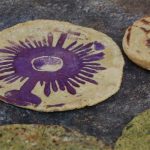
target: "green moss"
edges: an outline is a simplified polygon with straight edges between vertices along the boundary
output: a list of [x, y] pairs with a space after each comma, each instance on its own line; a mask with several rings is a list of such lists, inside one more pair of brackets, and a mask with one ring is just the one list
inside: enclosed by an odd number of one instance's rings
[[54, 126], [34, 125], [8, 125], [4, 126], [0, 126], [0, 148], [3, 150], [108, 150], [112, 149], [110, 147], [105, 145], [102, 141], [99, 141], [95, 138], [91, 136], [86, 136], [79, 133], [75, 131], [58, 126]]
[[115, 150], [150, 150], [150, 109], [142, 113], [136, 117], [127, 125], [123, 131], [122, 135], [118, 140], [116, 143], [115, 148]]

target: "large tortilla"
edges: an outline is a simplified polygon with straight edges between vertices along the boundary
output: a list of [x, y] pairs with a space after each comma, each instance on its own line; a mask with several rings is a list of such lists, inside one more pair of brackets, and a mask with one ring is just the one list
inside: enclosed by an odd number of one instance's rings
[[127, 125], [123, 131], [122, 135], [118, 140], [116, 143], [115, 148], [115, 150], [150, 150], [150, 109], [142, 113], [136, 117]]
[[150, 17], [145, 17], [135, 22], [134, 23], [133, 25], [128, 28], [123, 39], [123, 47], [125, 52], [130, 59], [135, 63], [145, 69], [150, 70]]
[[40, 125], [20, 125], [17, 124], [13, 125], [8, 125], [0, 126], [0, 149], [3, 150], [111, 150], [111, 147], [105, 144], [101, 141], [91, 136], [82, 135], [76, 131], [71, 130], [67, 128], [64, 128], [60, 126]]
[[93, 105], [103, 101], [114, 94], [119, 90], [122, 78], [124, 62], [120, 49], [118, 47], [112, 39], [106, 35], [102, 33], [89, 28], [78, 26], [65, 22], [46, 20], [37, 20], [35, 21], [31, 21], [19, 24], [0, 32], [0, 87], [0, 97], [2, 101], [18, 106], [39, 111], [43, 111], [47, 112], [52, 111], [61, 111], [84, 107]]

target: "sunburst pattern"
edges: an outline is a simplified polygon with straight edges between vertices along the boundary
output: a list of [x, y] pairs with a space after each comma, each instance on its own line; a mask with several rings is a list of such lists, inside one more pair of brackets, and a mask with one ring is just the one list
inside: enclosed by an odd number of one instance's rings
[[1, 55], [0, 62], [0, 80], [2, 80], [8, 84], [17, 81], [23, 82], [26, 78], [26, 81], [19, 90], [15, 90], [6, 92], [5, 95], [10, 103], [15, 103], [18, 105], [26, 105], [33, 104], [37, 105], [41, 103], [41, 99], [37, 96], [31, 93], [34, 88], [38, 82], [42, 85], [44, 85], [43, 91], [46, 96], [50, 96], [51, 92], [56, 92], [60, 90], [63, 91], [69, 91], [67, 92], [73, 95], [76, 94], [76, 88], [82, 86], [88, 82], [94, 84], [98, 84], [93, 78], [95, 73], [101, 70], [106, 69], [100, 65], [99, 60], [104, 59], [104, 53], [101, 51], [104, 50], [104, 46], [100, 43], [96, 41], [90, 43], [82, 44], [77, 44], [76, 40], [65, 48], [63, 48], [64, 43], [67, 39], [67, 33], [62, 33], [59, 38], [55, 46], [53, 46], [53, 35], [49, 32], [48, 36], [41, 41], [33, 40], [26, 39], [25, 41], [18, 41], [17, 43], [10, 41], [8, 42], [11, 44], [3, 49], [0, 49], [0, 53], [7, 56]]

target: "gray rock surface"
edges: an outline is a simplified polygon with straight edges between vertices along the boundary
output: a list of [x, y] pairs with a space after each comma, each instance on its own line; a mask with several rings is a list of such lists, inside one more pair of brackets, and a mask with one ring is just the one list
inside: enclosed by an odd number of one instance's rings
[[[46, 113], [41, 113], [23, 109], [7, 104], [0, 102], [0, 124], [25, 123], [55, 124], [59, 124], [75, 129], [79, 130], [80, 132], [95, 136], [105, 141], [109, 144], [113, 145], [116, 140], [120, 135], [123, 128], [130, 120], [140, 112], [150, 108], [150, 72], [147, 71], [140, 68], [134, 64], [124, 55], [126, 63], [124, 70], [123, 82], [120, 91], [106, 101], [95, 106], [82, 109], [64, 112]], [[115, 40], [122, 50], [121, 43], [126, 27], [130, 25], [137, 19], [141, 17], [150, 15], [150, 0], [103, 0], [0, 0], [0, 30], [4, 29], [11, 26], [24, 21], [38, 19], [52, 19], [68, 21], [72, 23], [84, 26], [91, 27], [99, 31], [101, 31], [107, 34]]]

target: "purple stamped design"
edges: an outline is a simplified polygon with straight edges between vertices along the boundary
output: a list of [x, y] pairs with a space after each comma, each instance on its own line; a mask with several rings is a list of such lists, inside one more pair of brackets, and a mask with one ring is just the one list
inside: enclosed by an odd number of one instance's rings
[[104, 50], [105, 46], [104, 48], [104, 45], [99, 42], [95, 41], [94, 44], [96, 50]]
[[[44, 86], [43, 92], [46, 96], [50, 96], [51, 92], [56, 92], [60, 90], [62, 91], [66, 91], [72, 95], [76, 94], [76, 89], [87, 82], [94, 84], [98, 84], [93, 78], [95, 73], [96, 73], [100, 70], [106, 69], [100, 65], [99, 60], [104, 59], [104, 53], [100, 51], [101, 52], [95, 51], [98, 50], [104, 50], [104, 46], [100, 43], [97, 42], [97, 41], [85, 44], [77, 44], [76, 40], [65, 48], [63, 48], [63, 44], [67, 39], [67, 33], [62, 33], [59, 38], [57, 42], [56, 46], [52, 46], [53, 40], [53, 36], [51, 33], [41, 41], [33, 40], [26, 39], [25, 41], [18, 41], [18, 43], [12, 42], [9, 41], [11, 45], [4, 48], [5, 49], [0, 49], [0, 53], [8, 54], [8, 56], [2, 56], [0, 60], [0, 80], [2, 80], [8, 84], [17, 81], [15, 80], [20, 80], [20, 83], [26, 79], [25, 83], [21, 86], [20, 90], [15, 90], [9, 91], [5, 93], [6, 100], [7, 102], [22, 106], [31, 105], [31, 104], [36, 106], [41, 103], [41, 98], [33, 94], [32, 91], [38, 82], [39, 83]], [[92, 47], [94, 44], [95, 50], [93, 50]]]

